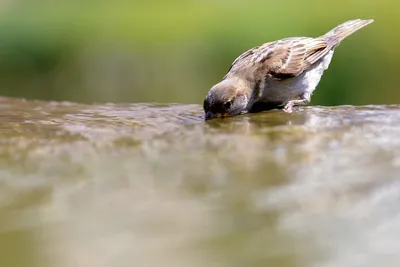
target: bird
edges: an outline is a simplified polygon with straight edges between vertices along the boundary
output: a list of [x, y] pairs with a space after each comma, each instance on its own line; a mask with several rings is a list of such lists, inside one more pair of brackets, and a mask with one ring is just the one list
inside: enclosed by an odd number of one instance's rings
[[306, 105], [310, 103], [312, 94], [319, 83], [324, 72], [328, 68], [335, 50], [342, 40], [375, 20], [352, 19], [339, 25], [320, 37], [291, 37], [262, 44], [246, 51], [234, 60], [222, 81], [211, 87], [204, 100], [203, 105], [206, 120], [218, 117], [227, 117], [279, 108], [288, 113], [292, 112], [294, 106]]

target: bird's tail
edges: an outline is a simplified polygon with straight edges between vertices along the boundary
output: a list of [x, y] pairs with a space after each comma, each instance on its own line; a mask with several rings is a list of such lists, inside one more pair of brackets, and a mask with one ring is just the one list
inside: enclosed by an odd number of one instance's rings
[[329, 40], [328, 41], [328, 42], [332, 42], [331, 45], [334, 46], [338, 44], [344, 39], [355, 32], [366, 26], [374, 21], [373, 19], [368, 20], [354, 19], [356, 20], [351, 20], [341, 24], [336, 27], [330, 31], [326, 33], [323, 37]]

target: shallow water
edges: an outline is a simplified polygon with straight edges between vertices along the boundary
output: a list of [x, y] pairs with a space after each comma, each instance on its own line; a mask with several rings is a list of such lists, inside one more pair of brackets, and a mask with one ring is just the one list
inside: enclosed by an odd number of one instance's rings
[[0, 266], [183, 266], [187, 267], [206, 266], [302, 266], [341, 267], [400, 266], [400, 124], [400, 105], [378, 106], [304, 107], [291, 114], [273, 111], [205, 122], [200, 105], [123, 104], [86, 105], [71, 103], [44, 102], [2, 98], [0, 104]]

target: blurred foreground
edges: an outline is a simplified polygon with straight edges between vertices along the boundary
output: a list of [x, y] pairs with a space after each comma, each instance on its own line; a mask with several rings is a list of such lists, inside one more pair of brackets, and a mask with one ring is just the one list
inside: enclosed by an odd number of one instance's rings
[[400, 263], [400, 216], [398, 175], [400, 171], [400, 106], [369, 106], [359, 107], [343, 106], [335, 108], [308, 107], [291, 114], [273, 111], [204, 123], [200, 105], [152, 105], [135, 104], [83, 105], [71, 103], [33, 102], [14, 99], [0, 99], [1, 136], [0, 156], [0, 266], [76, 267], [125, 266], [173, 266], [192, 267], [201, 266], [230, 267], [234, 266], [327, 267], [377, 266], [398, 267]]

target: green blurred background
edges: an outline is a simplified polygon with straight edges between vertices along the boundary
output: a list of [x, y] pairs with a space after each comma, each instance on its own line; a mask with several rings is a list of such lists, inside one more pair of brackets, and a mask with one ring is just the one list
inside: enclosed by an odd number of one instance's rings
[[399, 75], [400, 63], [399, 36], [400, 16], [400, 1], [337, 0], [333, 1], [301, 0], [285, 1], [253, 0], [177, 0], [125, 1], [119, 0], [75, 1], [44, 1], [0, 0], [0, 95], [48, 100], [59, 100], [83, 102], [160, 102], [201, 103], [209, 88], [223, 77], [232, 61], [245, 50], [268, 41], [294, 36], [319, 36], [344, 21], [355, 18], [375, 19], [375, 22], [345, 40], [337, 50], [332, 62], [314, 95], [312, 103], [323, 105], [400, 103]]

